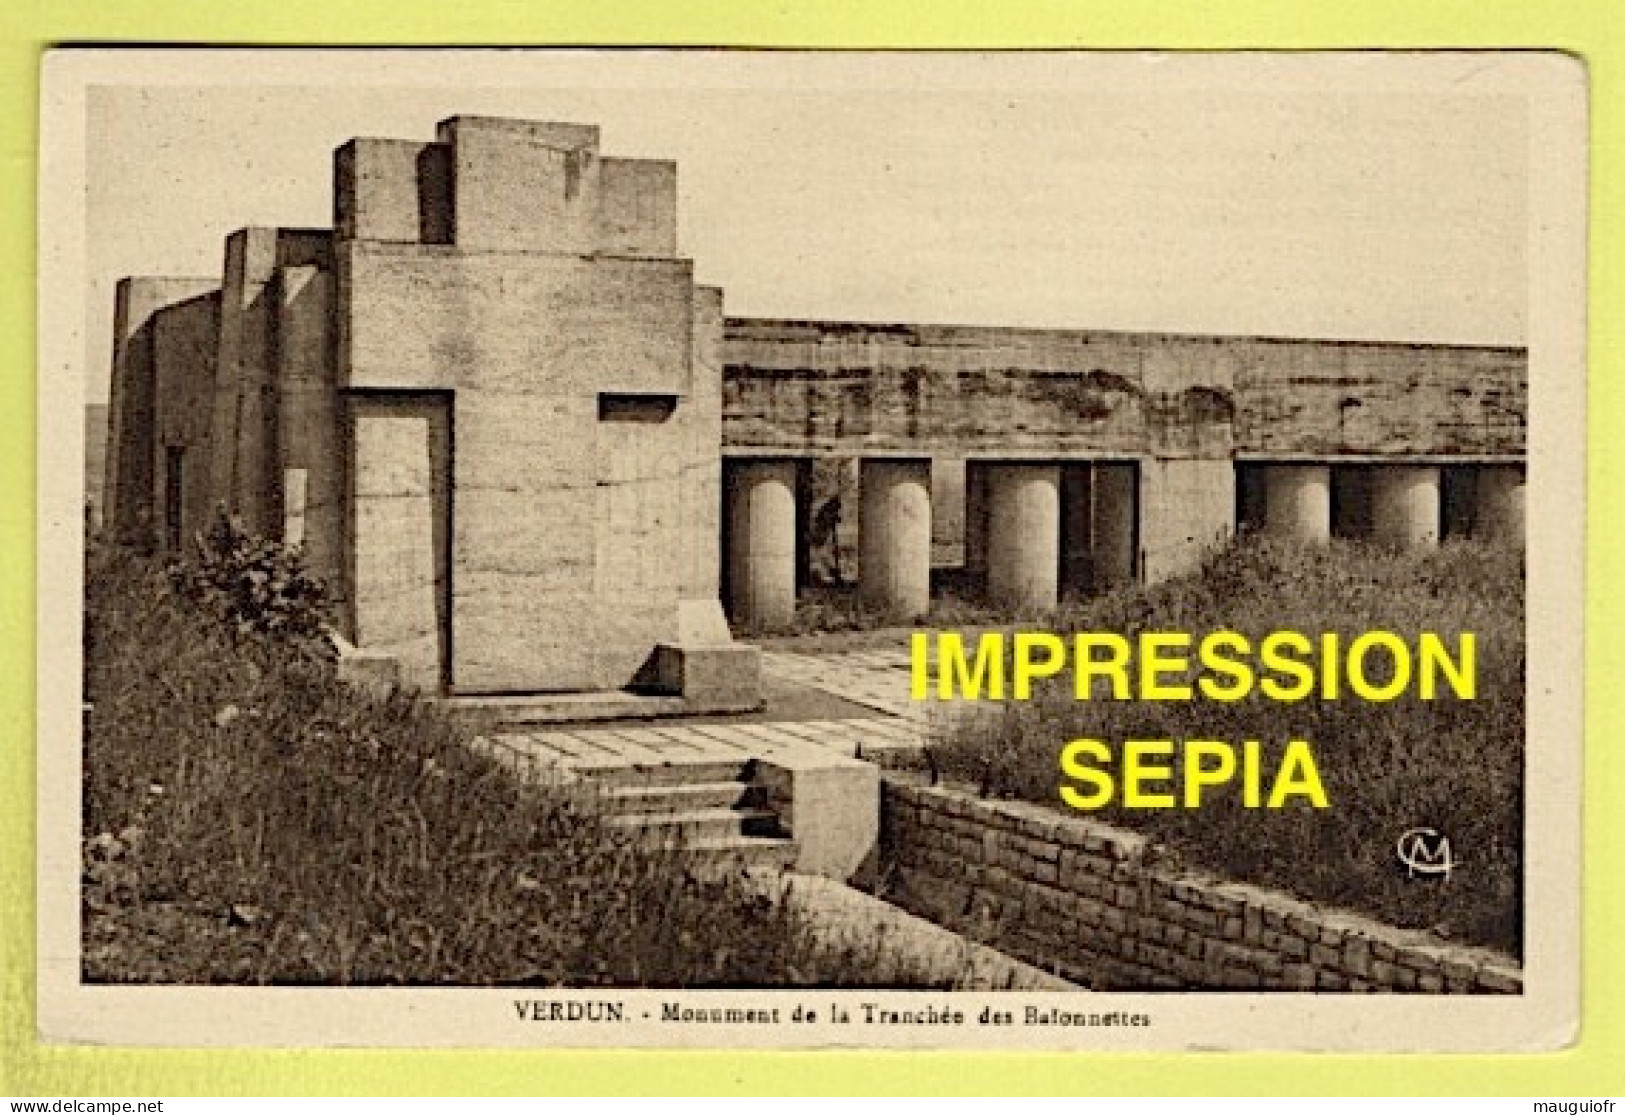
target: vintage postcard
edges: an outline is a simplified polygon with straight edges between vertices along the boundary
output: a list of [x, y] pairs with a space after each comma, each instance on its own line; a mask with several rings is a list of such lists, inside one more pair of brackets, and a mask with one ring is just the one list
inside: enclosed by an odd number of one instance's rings
[[1586, 74], [1573, 58], [1541, 52], [1284, 53], [221, 50], [61, 49], [45, 59], [40, 193], [39, 1026], [46, 1041], [168, 1045], [1534, 1051], [1573, 1043], [1579, 1019]]

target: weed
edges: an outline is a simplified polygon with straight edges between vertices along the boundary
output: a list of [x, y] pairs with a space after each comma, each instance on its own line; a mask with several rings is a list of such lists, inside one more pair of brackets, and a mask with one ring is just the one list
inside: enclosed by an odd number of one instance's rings
[[[92, 703], [84, 755], [83, 975], [88, 981], [157, 983], [652, 986], [940, 986], [909, 961], [862, 945], [828, 945], [798, 904], [756, 894], [741, 880], [680, 850], [656, 850], [601, 823], [592, 801], [562, 785], [527, 785], [467, 745], [462, 727], [411, 695], [351, 691], [327, 665], [290, 646], [289, 624], [220, 624], [186, 601], [167, 572], [124, 552], [96, 546], [87, 560], [87, 697]], [[252, 548], [230, 570], [264, 569], [265, 555]], [[228, 610], [243, 603], [224, 588]]]
[[[1523, 564], [1516, 550], [1453, 542], [1434, 551], [1404, 553], [1352, 543], [1303, 548], [1257, 538], [1214, 556], [1199, 574], [1150, 587], [1120, 590], [1049, 617], [1050, 630], [1112, 631], [1131, 637], [1143, 631], [1240, 631], [1256, 640], [1269, 631], [1340, 632], [1346, 637], [1375, 628], [1407, 634], [1475, 632], [1478, 639], [1477, 699], [1407, 697], [1380, 705], [1349, 698], [1280, 703], [1258, 693], [1238, 702], [1077, 701], [1067, 677], [1035, 692], [1034, 699], [956, 722], [931, 752], [932, 765], [994, 796], [1019, 797], [1061, 808], [1059, 751], [1072, 738], [1095, 738], [1117, 747], [1129, 739], [1260, 741], [1271, 772], [1289, 739], [1309, 740], [1331, 804], [1329, 808], [1247, 809], [1236, 792], [1209, 793], [1198, 809], [1125, 809], [1117, 802], [1092, 815], [1155, 836], [1188, 863], [1314, 900], [1355, 908], [1395, 923], [1517, 953], [1521, 948], [1524, 716]], [[1460, 866], [1448, 877], [1411, 877], [1394, 852], [1400, 834], [1426, 825], [1447, 835]]]

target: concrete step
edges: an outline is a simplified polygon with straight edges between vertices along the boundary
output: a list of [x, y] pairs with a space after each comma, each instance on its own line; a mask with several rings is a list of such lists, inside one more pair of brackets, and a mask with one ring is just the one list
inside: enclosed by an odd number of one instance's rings
[[681, 847], [689, 847], [695, 842], [742, 836], [777, 836], [778, 818], [772, 811], [759, 809], [728, 808], [686, 810], [679, 812], [626, 813], [608, 818], [607, 823], [612, 827], [636, 831], [653, 843], [659, 844], [669, 842]]
[[797, 848], [793, 840], [767, 836], [733, 836], [689, 841], [682, 846], [685, 853], [697, 857], [706, 867], [724, 873], [746, 868], [756, 869], [769, 868], [779, 871], [789, 870], [795, 864]]
[[738, 808], [753, 806], [761, 796], [760, 790], [742, 782], [732, 780], [715, 782], [684, 782], [647, 785], [612, 785], [603, 790], [600, 800], [610, 815], [640, 814]]
[[612, 788], [641, 786], [646, 787], [683, 784], [742, 782], [748, 781], [751, 759], [742, 756], [738, 759], [699, 759], [691, 761], [674, 760], [667, 762], [604, 762], [578, 761], [570, 765], [576, 775], [592, 779]]
[[443, 699], [440, 704], [453, 714], [474, 717], [485, 723], [501, 725], [508, 728], [582, 722], [626, 720], [679, 715], [688, 711], [688, 703], [680, 696], [645, 695], [622, 690], [597, 692], [530, 695], [459, 695]]

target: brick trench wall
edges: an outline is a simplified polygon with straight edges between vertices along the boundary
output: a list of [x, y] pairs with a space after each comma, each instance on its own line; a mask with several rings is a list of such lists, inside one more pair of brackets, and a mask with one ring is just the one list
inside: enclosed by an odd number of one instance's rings
[[889, 777], [883, 782], [881, 836], [883, 897], [909, 910], [1059, 975], [1098, 990], [1163, 989], [1522, 993], [1522, 973], [1515, 960], [1487, 950], [1442, 944], [1418, 934], [1340, 911], [1323, 911], [1278, 892], [1220, 881], [1157, 863], [1147, 838], [1080, 817], [1069, 817], [1030, 803], [984, 800], [958, 789], [919, 786]]

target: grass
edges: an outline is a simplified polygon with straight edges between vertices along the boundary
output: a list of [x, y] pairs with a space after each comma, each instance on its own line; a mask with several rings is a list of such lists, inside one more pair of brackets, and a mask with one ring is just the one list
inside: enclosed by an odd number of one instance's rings
[[327, 663], [263, 638], [234, 633], [181, 601], [162, 572], [129, 554], [97, 547], [87, 561], [87, 700], [92, 702], [84, 752], [83, 977], [90, 982], [245, 984], [695, 987], [930, 985], [931, 980], [876, 944], [825, 944], [799, 905], [698, 865], [680, 851], [656, 851], [606, 829], [587, 798], [557, 786], [526, 786], [463, 744], [462, 728], [407, 695], [369, 696], [338, 683]]
[[[1090, 736], [1118, 747], [1128, 739], [1260, 740], [1267, 755], [1278, 756], [1290, 738], [1310, 741], [1331, 808], [1245, 809], [1234, 792], [1206, 798], [1199, 809], [1126, 810], [1117, 802], [1090, 815], [1154, 836], [1172, 856], [1191, 865], [1463, 941], [1521, 954], [1524, 709], [1523, 563], [1518, 550], [1452, 542], [1435, 551], [1402, 553], [1354, 543], [1302, 548], [1253, 539], [1215, 556], [1199, 574], [1153, 587], [1124, 589], [1049, 617], [1047, 630], [1144, 631], [1240, 631], [1255, 638], [1271, 630], [1359, 632], [1384, 628], [1401, 634], [1475, 632], [1479, 640], [1478, 697], [1474, 700], [1405, 698], [1380, 705], [1351, 699], [1279, 703], [1258, 695], [1239, 702], [1076, 701], [1067, 677], [994, 715], [960, 720], [932, 753], [935, 764], [992, 794], [1065, 807], [1058, 798], [1060, 749], [1068, 740]], [[1459, 866], [1450, 876], [1410, 877], [1394, 851], [1399, 835], [1419, 825], [1433, 827], [1449, 837]]]
[[[916, 625], [900, 623], [864, 602], [858, 583], [849, 581], [840, 583], [812, 582], [799, 591], [794, 612], [787, 623], [775, 625], [736, 624], [735, 634], [765, 646], [786, 645], [806, 651], [848, 649], [895, 644], [902, 634], [916, 629]], [[958, 569], [936, 568], [932, 572], [930, 612], [918, 623], [920, 627], [973, 631], [1053, 621], [1077, 614], [1083, 603], [1069, 596], [1059, 609], [1048, 611], [1012, 607], [983, 600], [979, 581]]]

